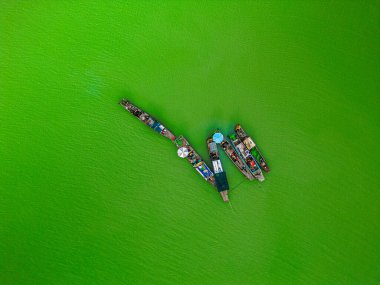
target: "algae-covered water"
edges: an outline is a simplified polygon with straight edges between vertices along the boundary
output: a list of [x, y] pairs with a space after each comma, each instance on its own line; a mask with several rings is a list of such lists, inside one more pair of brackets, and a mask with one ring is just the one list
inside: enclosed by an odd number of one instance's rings
[[[380, 185], [379, 180], [380, 6], [378, 1], [35, 1], [1, 1], [0, 8], [0, 285], [25, 284], [196, 284], [380, 284]], [[187, 162], [177, 157], [175, 146], [139, 122], [117, 104], [122, 97], [128, 98], [161, 121], [176, 134], [184, 134], [209, 164], [205, 139], [217, 127], [227, 134], [238, 121], [256, 140], [272, 169], [263, 183], [247, 181], [224, 155], [222, 159], [232, 189], [230, 193], [231, 205], [223, 203], [217, 192], [195, 172]]]

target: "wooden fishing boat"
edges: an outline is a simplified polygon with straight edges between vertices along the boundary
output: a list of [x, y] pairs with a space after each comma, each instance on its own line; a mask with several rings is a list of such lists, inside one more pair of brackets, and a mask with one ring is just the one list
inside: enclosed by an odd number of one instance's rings
[[228, 195], [229, 185], [227, 179], [226, 173], [223, 169], [221, 161], [219, 155], [216, 142], [214, 142], [212, 138], [208, 138], [207, 141], [209, 155], [213, 166], [214, 173], [216, 185], [216, 187], [222, 198], [224, 202], [228, 202]]
[[250, 136], [249, 137], [239, 123], [235, 127], [235, 132], [238, 137], [244, 144], [259, 164], [262, 169], [267, 172], [271, 171], [270, 170], [266, 162], [257, 145]]
[[148, 126], [155, 131], [159, 133], [165, 137], [168, 138], [173, 141], [176, 139], [175, 135], [162, 124], [155, 119], [147, 113], [131, 103], [131, 102], [125, 99], [121, 99], [120, 104], [122, 106], [133, 115], [142, 122]]
[[243, 160], [236, 151], [228, 140], [224, 139], [220, 144], [222, 148], [226, 154], [238, 169], [245, 175], [247, 179], [251, 180], [255, 179], [254, 178], [248, 167]]
[[216, 186], [216, 183], [214, 174], [200, 156], [183, 136], [182, 135], [178, 137], [172, 142], [174, 142], [178, 149], [178, 156], [182, 158], [186, 158], [187, 160], [202, 177], [208, 182], [214, 186]]
[[233, 134], [228, 135], [228, 137], [231, 141], [235, 149], [239, 154], [244, 161], [250, 171], [254, 177], [260, 181], [264, 181], [264, 179], [265, 179], [259, 166], [255, 159], [247, 148], [237, 136], [234, 132]]

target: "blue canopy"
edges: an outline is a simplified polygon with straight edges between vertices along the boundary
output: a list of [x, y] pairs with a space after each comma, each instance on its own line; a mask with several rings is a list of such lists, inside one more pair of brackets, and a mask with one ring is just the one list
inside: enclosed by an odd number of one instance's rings
[[222, 133], [218, 132], [214, 134], [213, 137], [213, 141], [216, 143], [220, 143], [222, 142], [224, 138]]

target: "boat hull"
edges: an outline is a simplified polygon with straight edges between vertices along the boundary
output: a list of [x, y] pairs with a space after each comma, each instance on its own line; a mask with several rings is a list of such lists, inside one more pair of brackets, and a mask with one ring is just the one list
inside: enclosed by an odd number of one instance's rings
[[271, 171], [270, 170], [264, 157], [260, 151], [257, 145], [250, 136], [247, 135], [247, 134], [241, 126], [242, 125], [238, 124], [235, 127], [235, 133], [244, 144], [259, 164], [262, 169], [267, 172]]
[[221, 143], [222, 148], [226, 154], [230, 159], [233, 163], [248, 180], [252, 180], [255, 178], [249, 170], [248, 167], [236, 151], [232, 145], [228, 140], [224, 139]]
[[188, 154], [186, 158], [187, 160], [193, 167], [205, 180], [211, 184], [216, 187], [216, 183], [214, 174], [200, 156], [183, 136], [179, 136], [173, 141], [178, 149], [182, 148], [186, 148], [188, 152]]
[[237, 134], [231, 134], [227, 137], [231, 140], [233, 146], [245, 163], [248, 167], [249, 170], [255, 178], [262, 182], [265, 179], [259, 166], [257, 162], [245, 145], [241, 141], [236, 135]]
[[162, 124], [147, 113], [133, 104], [129, 101], [125, 99], [120, 100], [120, 105], [146, 125], [152, 129], [156, 132], [173, 141], [176, 139], [175, 135]]
[[210, 158], [212, 163], [215, 179], [217, 191], [219, 192], [223, 200], [223, 201], [227, 202], [228, 200], [228, 194], [229, 186], [227, 178], [226, 173], [223, 169], [222, 164], [220, 160], [219, 153], [217, 148], [217, 144], [214, 142], [212, 138], [208, 138], [206, 142], [207, 142], [208, 150]]

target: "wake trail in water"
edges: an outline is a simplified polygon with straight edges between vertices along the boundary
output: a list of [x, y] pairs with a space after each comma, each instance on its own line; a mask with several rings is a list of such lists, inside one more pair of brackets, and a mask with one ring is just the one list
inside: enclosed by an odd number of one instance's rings
[[243, 180], [242, 181], [230, 189], [230, 191], [235, 189], [245, 182], [247, 181]]
[[233, 207], [231, 202], [229, 200], [228, 202], [230, 207], [233, 212], [236, 213], [235, 209]]
[[[230, 191], [235, 189], [239, 187], [242, 183], [246, 182], [247, 181], [243, 180], [242, 181], [230, 189]], [[236, 212], [231, 202], [232, 201], [228, 201], [230, 207], [233, 212], [236, 213]]]

